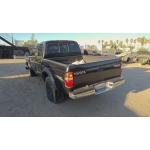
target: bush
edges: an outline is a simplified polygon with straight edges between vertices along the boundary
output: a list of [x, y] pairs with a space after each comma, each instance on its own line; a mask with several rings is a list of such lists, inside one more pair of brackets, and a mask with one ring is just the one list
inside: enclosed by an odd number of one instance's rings
[[137, 50], [139, 51], [147, 51], [149, 50], [143, 47], [142, 47]]

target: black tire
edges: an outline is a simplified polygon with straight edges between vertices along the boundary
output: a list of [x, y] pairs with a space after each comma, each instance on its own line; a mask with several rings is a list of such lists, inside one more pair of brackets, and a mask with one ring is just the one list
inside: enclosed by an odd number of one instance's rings
[[55, 89], [55, 88], [51, 82], [49, 77], [46, 77], [45, 83], [46, 81], [46, 87], [47, 97], [49, 100], [51, 102], [55, 104], [62, 102], [64, 99], [64, 93], [59, 90]]
[[35, 76], [36, 75], [34, 71], [30, 68], [30, 76]]

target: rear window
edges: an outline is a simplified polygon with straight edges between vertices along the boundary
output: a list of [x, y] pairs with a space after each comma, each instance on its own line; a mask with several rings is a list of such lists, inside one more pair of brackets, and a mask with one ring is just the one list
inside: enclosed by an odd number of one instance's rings
[[80, 50], [77, 44], [75, 43], [68, 43], [70, 52], [79, 52]]
[[61, 53], [76, 52], [81, 52], [81, 51], [77, 43], [73, 42], [68, 41], [70, 42], [56, 43], [48, 43], [47, 46], [47, 54], [54, 53]]
[[60, 53], [64, 53], [69, 51], [68, 50], [67, 44], [59, 44], [60, 48]]
[[47, 47], [47, 51], [48, 55], [50, 53], [58, 53], [59, 50], [58, 45], [59, 44], [48, 44]]

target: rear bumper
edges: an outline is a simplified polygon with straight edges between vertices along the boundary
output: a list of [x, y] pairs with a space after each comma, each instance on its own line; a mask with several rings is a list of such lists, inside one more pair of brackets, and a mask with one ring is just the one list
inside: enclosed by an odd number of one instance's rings
[[77, 89], [71, 92], [69, 92], [69, 97], [73, 99], [76, 99], [89, 96], [92, 95], [97, 95], [113, 89], [114, 88], [124, 83], [125, 82], [125, 78], [123, 77], [118, 77], [116, 78], [115, 78], [108, 80], [104, 81], [106, 82], [101, 82], [96, 84], [84, 87]]

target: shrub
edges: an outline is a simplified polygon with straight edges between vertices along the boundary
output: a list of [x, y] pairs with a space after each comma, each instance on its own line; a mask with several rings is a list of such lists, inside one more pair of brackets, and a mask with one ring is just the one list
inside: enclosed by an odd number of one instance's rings
[[142, 47], [137, 50], [139, 51], [147, 51], [149, 50], [143, 47]]

